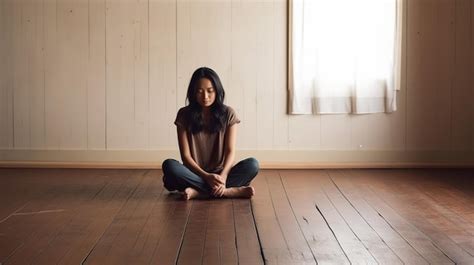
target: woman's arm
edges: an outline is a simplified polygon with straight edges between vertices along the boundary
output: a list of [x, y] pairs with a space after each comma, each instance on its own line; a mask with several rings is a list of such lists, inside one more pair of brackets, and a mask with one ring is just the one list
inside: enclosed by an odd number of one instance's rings
[[178, 140], [181, 158], [185, 166], [205, 180], [212, 187], [218, 186], [220, 184], [224, 184], [225, 180], [221, 179], [219, 175], [209, 173], [202, 169], [195, 161], [192, 157], [191, 154], [188, 141], [186, 130], [185, 130], [178, 125], [177, 130]]
[[179, 126], [178, 125], [177, 130], [178, 140], [180, 153], [183, 164], [187, 167], [192, 171], [203, 178], [206, 178], [209, 173], [203, 170], [194, 160], [191, 155], [187, 136], [186, 130], [185, 130]]
[[227, 128], [227, 129], [225, 137], [224, 158], [224, 164], [223, 169], [220, 174], [223, 179], [224, 179], [224, 184], [226, 180], [229, 172], [234, 162], [235, 156], [235, 149], [237, 132], [237, 128], [236, 124], [234, 124]]

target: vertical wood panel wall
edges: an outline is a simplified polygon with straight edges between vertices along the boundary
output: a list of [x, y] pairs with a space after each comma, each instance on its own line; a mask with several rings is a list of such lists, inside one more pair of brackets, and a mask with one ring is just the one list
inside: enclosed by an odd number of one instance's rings
[[177, 109], [184, 105], [186, 88], [193, 69], [207, 65], [219, 73], [226, 90], [227, 103], [235, 108], [242, 121], [239, 127], [238, 145], [240, 149], [261, 150], [474, 150], [474, 90], [473, 86], [474, 66], [473, 20], [474, 4], [471, 0], [407, 0], [404, 49], [405, 63], [402, 89], [399, 94], [399, 110], [393, 114], [293, 116], [286, 115], [287, 31], [287, 1], [225, 0], [18, 0], [0, 0], [0, 149], [53, 150], [158, 150], [177, 149], [174, 120]]

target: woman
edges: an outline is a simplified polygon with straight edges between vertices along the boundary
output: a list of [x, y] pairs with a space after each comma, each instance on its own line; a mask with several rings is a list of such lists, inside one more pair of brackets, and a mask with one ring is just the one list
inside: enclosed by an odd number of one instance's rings
[[187, 92], [187, 100], [189, 104], [178, 111], [175, 123], [177, 131], [180, 153], [183, 164], [173, 159], [168, 159], [164, 161], [162, 166], [164, 187], [170, 191], [176, 190], [181, 191], [185, 200], [196, 198], [221, 197], [234, 198], [238, 197], [249, 198], [255, 194], [254, 188], [248, 185], [257, 174], [259, 169], [258, 161], [253, 158], [244, 159], [232, 167], [235, 155], [235, 146], [237, 129], [236, 125], [240, 122], [233, 109], [223, 104], [225, 95], [222, 84], [216, 72], [209, 68], [203, 67], [196, 70], [191, 77]]

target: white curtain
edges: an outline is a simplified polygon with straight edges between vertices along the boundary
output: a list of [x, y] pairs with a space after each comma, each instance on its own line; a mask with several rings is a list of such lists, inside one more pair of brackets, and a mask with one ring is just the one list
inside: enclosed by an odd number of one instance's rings
[[396, 111], [396, 91], [400, 89], [400, 78], [402, 11], [402, 0], [290, 0], [289, 25], [289, 114], [363, 113], [390, 112]]

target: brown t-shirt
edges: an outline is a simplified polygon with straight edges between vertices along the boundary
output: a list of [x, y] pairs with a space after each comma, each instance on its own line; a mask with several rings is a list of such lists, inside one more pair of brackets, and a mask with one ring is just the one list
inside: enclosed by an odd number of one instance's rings
[[175, 123], [176, 126], [184, 128], [186, 130], [191, 156], [200, 167], [207, 172], [218, 173], [223, 169], [224, 159], [225, 136], [227, 131], [227, 128], [232, 125], [240, 122], [234, 110], [230, 107], [226, 105], [226, 117], [224, 126], [221, 131], [214, 133], [204, 130], [195, 134], [191, 133], [191, 130], [187, 120], [189, 107], [187, 106], [182, 108], [178, 111]]

